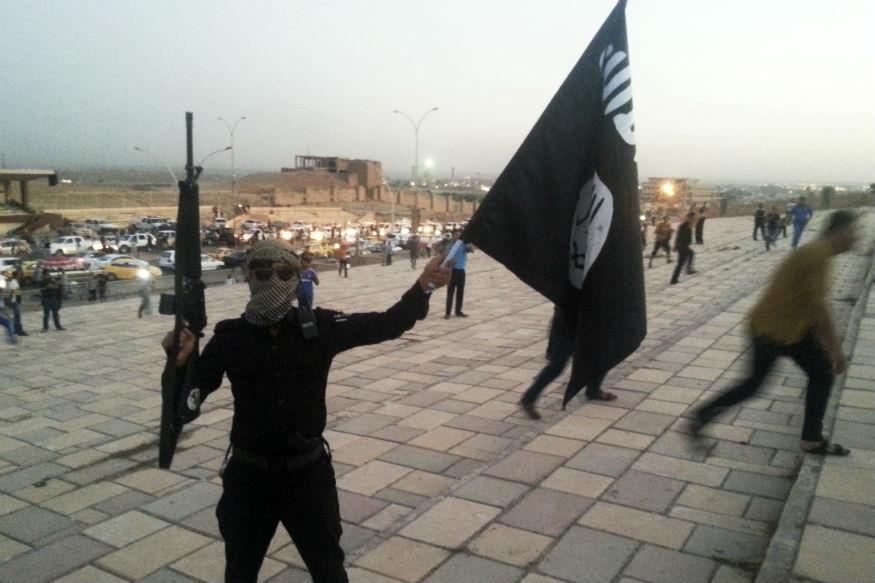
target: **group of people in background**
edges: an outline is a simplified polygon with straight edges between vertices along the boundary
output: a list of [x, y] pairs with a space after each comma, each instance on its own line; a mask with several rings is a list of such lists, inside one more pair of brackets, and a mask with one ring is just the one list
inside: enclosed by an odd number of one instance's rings
[[793, 227], [793, 233], [791, 243], [793, 249], [797, 248], [803, 232], [813, 215], [813, 211], [804, 197], [800, 197], [795, 204], [789, 206], [782, 214], [776, 205], [772, 205], [767, 213], [764, 204], [759, 204], [754, 216], [753, 240], [758, 241], [758, 235], [762, 235], [767, 251], [777, 242], [779, 232], [783, 238], [787, 238], [787, 228], [790, 223]]

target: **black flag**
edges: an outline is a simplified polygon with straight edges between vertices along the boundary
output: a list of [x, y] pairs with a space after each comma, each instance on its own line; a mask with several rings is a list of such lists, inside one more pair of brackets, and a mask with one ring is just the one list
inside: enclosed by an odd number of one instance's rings
[[562, 406], [589, 383], [597, 381], [638, 347], [646, 334], [645, 299], [630, 71], [625, 20], [625, 0], [619, 1], [472, 218], [462, 238], [475, 244], [557, 305], [577, 317], [578, 329], [571, 379]]

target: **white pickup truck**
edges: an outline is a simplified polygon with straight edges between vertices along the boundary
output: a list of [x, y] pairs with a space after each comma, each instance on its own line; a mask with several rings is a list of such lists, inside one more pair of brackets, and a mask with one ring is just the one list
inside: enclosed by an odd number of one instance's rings
[[[95, 243], [92, 239], [88, 239], [80, 236], [62, 236], [52, 240], [49, 244], [49, 253], [53, 255], [72, 255], [81, 252], [95, 250]], [[100, 244], [99, 242], [96, 244], [99, 249]]]
[[144, 248], [157, 245], [157, 239], [150, 233], [136, 233], [134, 234], [124, 235], [119, 239], [118, 246], [119, 253], [129, 253], [133, 250], [139, 248]]

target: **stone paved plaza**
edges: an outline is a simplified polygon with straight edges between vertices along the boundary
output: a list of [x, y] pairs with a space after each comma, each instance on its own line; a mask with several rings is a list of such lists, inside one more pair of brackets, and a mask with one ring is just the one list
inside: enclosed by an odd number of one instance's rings
[[[556, 583], [740, 583], [754, 581], [801, 463], [798, 446], [805, 375], [788, 361], [780, 361], [762, 393], [708, 427], [705, 449], [689, 447], [683, 415], [696, 402], [740, 379], [746, 368], [745, 314], [790, 244], [786, 238], [770, 253], [752, 239], [750, 218], [708, 220], [705, 245], [697, 247], [696, 273], [669, 287], [670, 266], [660, 259], [646, 272], [649, 334], [640, 349], [610, 374], [604, 387], [620, 396], [608, 405], [574, 401], [564, 413], [558, 405], [568, 370], [542, 399], [543, 421], [528, 420], [515, 404], [543, 364], [551, 305], [482, 252], [470, 256], [464, 319], [443, 320], [444, 290], [435, 293], [429, 318], [398, 340], [345, 353], [337, 357], [330, 376], [328, 432], [340, 491], [347, 562], [353, 583]], [[221, 582], [225, 556], [214, 513], [222, 485], [216, 473], [227, 447], [233, 405], [228, 385], [211, 395], [200, 418], [187, 428], [170, 472], [157, 469], [157, 428], [160, 411], [159, 378], [164, 359], [159, 342], [172, 320], [157, 315], [137, 320], [135, 299], [61, 310], [66, 332], [38, 333], [36, 314], [26, 314], [25, 328], [33, 332], [16, 347], [0, 347], [0, 583]], [[870, 544], [841, 558], [850, 577], [871, 565], [873, 498], [875, 479], [874, 308], [857, 335], [858, 356], [846, 378], [835, 434], [856, 451], [848, 460], [826, 463], [813, 510], [826, 519], [840, 512], [860, 517], [858, 531], [834, 523], [809, 528], [801, 545], [802, 576], [829, 581], [828, 556], [811, 559], [836, 532], [851, 544]], [[371, 266], [351, 270], [349, 280], [323, 271], [316, 304], [350, 312], [388, 308], [415, 279], [408, 262], [399, 258], [392, 267]], [[872, 258], [861, 253], [842, 256], [836, 264], [832, 303], [842, 330], [857, 324], [852, 314]], [[310, 580], [284, 530], [277, 530], [259, 581], [290, 583]], [[241, 285], [208, 289], [208, 313], [212, 323], [241, 313], [249, 291]], [[804, 239], [814, 237], [822, 213]], [[875, 216], [868, 215], [870, 239]]]

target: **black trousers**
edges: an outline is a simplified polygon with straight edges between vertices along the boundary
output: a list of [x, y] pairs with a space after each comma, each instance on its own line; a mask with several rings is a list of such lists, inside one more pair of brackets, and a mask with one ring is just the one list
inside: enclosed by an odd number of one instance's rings
[[348, 278], [348, 272], [349, 264], [348, 260], [340, 260], [339, 263], [338, 274], [339, 276], [343, 275], [343, 276]]
[[464, 269], [456, 269], [452, 269], [451, 278], [447, 288], [446, 311], [446, 315], [450, 315], [452, 309], [454, 296], [455, 293], [455, 313], [458, 314], [462, 312], [466, 273]]
[[808, 441], [818, 441], [823, 439], [822, 430], [823, 419], [833, 383], [832, 365], [824, 349], [813, 333], [809, 333], [798, 343], [787, 346], [779, 346], [762, 337], [754, 337], [753, 342], [754, 347], [753, 368], [749, 377], [719, 397], [707, 403], [696, 411], [700, 420], [706, 423], [729, 407], [753, 397], [765, 380], [775, 361], [781, 356], [789, 356], [804, 370], [808, 377], [805, 399], [805, 406], [802, 439]]
[[43, 330], [48, 330], [49, 316], [51, 314], [55, 328], [58, 329], [62, 328], [59, 317], [60, 302], [55, 299], [49, 299], [47, 300], [42, 300], [43, 314]]
[[670, 244], [670, 240], [655, 240], [650, 259], [655, 259], [658, 254], [660, 250], [665, 250], [668, 259], [672, 258], [671, 257]]
[[766, 235], [765, 228], [765, 223], [759, 223], [755, 222], [753, 233], [753, 240], [758, 240], [757, 233], [758, 235], [758, 230], [762, 235], [765, 240]]
[[691, 249], [678, 249], [678, 258], [671, 282], [677, 282], [679, 276], [685, 265], [687, 266], [688, 273], [693, 271], [693, 259], [696, 253]]
[[292, 539], [309, 571], [314, 583], [348, 583], [348, 578], [343, 566], [344, 553], [339, 544], [342, 532], [338, 498], [334, 473], [330, 458], [326, 455], [310, 467], [292, 472], [274, 472], [262, 470], [231, 458], [223, 477], [223, 493], [216, 510], [220, 531], [225, 542], [226, 567], [224, 583], [256, 583], [259, 571], [278, 524], [282, 523]]

